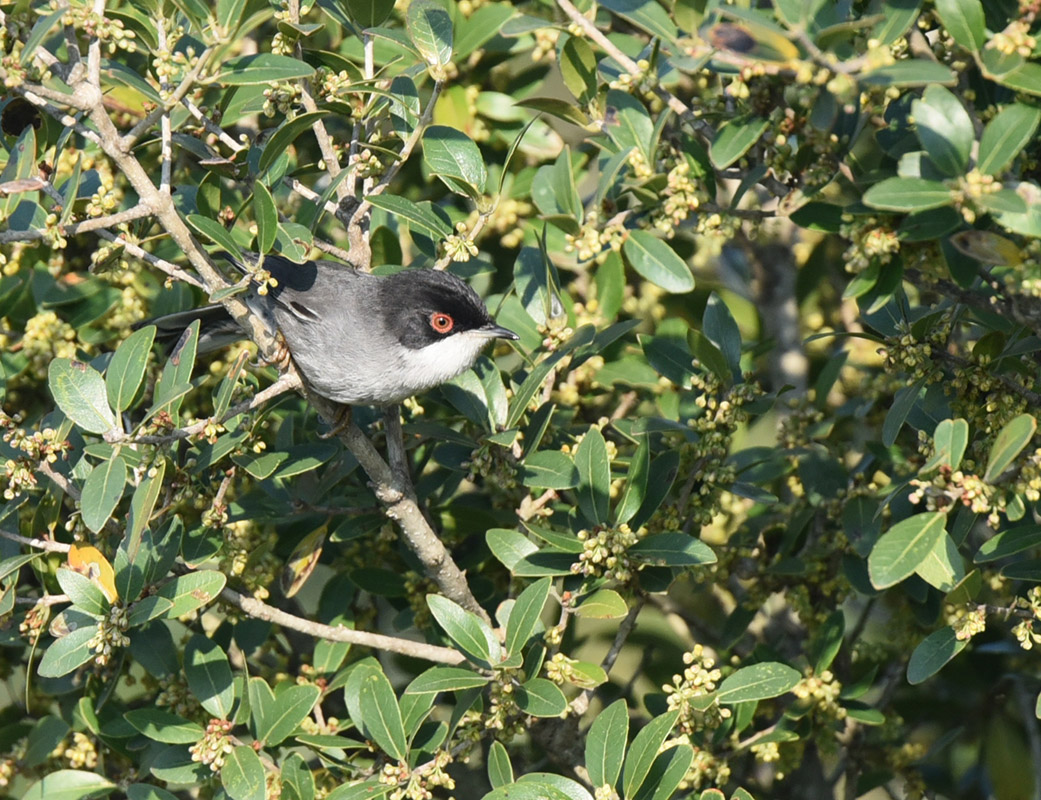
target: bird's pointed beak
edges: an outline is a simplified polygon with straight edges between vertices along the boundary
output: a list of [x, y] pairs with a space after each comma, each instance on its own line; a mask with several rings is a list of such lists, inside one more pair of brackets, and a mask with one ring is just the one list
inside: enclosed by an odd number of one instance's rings
[[520, 337], [514, 332], [506, 328], [493, 323], [488, 324], [473, 331], [489, 338], [503, 338], [517, 341]]

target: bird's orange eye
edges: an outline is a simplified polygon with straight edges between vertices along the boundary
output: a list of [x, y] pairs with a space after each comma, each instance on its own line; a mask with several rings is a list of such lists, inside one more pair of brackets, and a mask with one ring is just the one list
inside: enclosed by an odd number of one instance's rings
[[454, 321], [450, 315], [444, 313], [436, 312], [430, 316], [430, 324], [434, 331], [441, 334], [447, 334], [453, 329]]

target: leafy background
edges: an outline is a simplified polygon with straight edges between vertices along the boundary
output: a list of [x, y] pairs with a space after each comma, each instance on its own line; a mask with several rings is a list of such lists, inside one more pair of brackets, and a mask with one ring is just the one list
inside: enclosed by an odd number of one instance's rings
[[[4, 503], [0, 516], [0, 787], [11, 797], [431, 798], [905, 797], [1032, 798], [1041, 794], [1041, 678], [1033, 651], [1041, 608], [1041, 453], [1036, 428], [1041, 281], [1037, 3], [981, 0], [495, 2], [488, 0], [217, 2], [68, 2], [0, 4], [3, 158], [0, 186]], [[321, 440], [336, 412], [271, 365], [274, 345], [212, 256], [220, 251], [339, 258], [382, 273], [406, 266], [447, 268], [469, 279], [520, 341], [495, 346], [470, 373], [388, 412], [361, 408], [338, 436]], [[168, 349], [156, 346], [151, 316], [220, 301], [256, 341], [200, 358], [197, 326]], [[248, 278], [264, 292], [271, 282], [262, 262]]]

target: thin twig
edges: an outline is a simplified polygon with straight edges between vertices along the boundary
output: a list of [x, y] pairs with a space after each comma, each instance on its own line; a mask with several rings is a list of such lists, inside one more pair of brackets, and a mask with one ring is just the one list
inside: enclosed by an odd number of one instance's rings
[[44, 539], [25, 537], [13, 532], [0, 529], [0, 537], [7, 539], [13, 542], [39, 550], [50, 552], [67, 553], [72, 549], [70, 545], [54, 541]]
[[[642, 597], [630, 608], [628, 613], [619, 626], [611, 646], [601, 663], [602, 668], [607, 674], [611, 671], [625, 643], [635, 627], [637, 618], [646, 601]], [[588, 688], [571, 703], [572, 712], [580, 717], [587, 710], [594, 691]]]
[[208, 132], [218, 137], [219, 140], [235, 153], [239, 153], [247, 149], [247, 146], [237, 141], [212, 120], [208, 117], [189, 99], [186, 97], [181, 99], [181, 103], [197, 121], [199, 121]]
[[[151, 214], [152, 210], [143, 204], [138, 204], [132, 208], [113, 214], [90, 219], [75, 223], [59, 226], [59, 230], [63, 235], [74, 236], [83, 233], [110, 227], [139, 219]], [[31, 241], [43, 238], [47, 232], [36, 230], [25, 231], [7, 231], [0, 233], [0, 243], [23, 241]]]
[[301, 384], [298, 374], [294, 371], [281, 375], [278, 380], [249, 399], [230, 408], [218, 418], [209, 417], [162, 435], [146, 435], [134, 436], [119, 434], [107, 434], [106, 438], [112, 443], [134, 443], [156, 445], [168, 444], [176, 441], [190, 438], [203, 432], [208, 426], [221, 423], [257, 408], [280, 394], [299, 388]]
[[181, 269], [175, 265], [144, 250], [138, 245], [128, 241], [120, 235], [114, 234], [106, 230], [100, 230], [96, 233], [106, 240], [122, 246], [126, 252], [151, 264], [173, 278], [205, 291], [207, 287], [195, 277]]
[[340, 626], [335, 627], [307, 620], [288, 613], [226, 587], [221, 592], [221, 598], [254, 618], [274, 623], [320, 639], [354, 644], [443, 664], [455, 665], [464, 662], [463, 656], [455, 650], [412, 640], [355, 630]]
[[[186, 74], [172, 94], [166, 95], [169, 89], [168, 84], [164, 82], [161, 87], [164, 94], [162, 103], [154, 109], [143, 119], [133, 126], [129, 132], [121, 138], [120, 144], [127, 153], [140, 138], [154, 126], [164, 116], [168, 118], [170, 110], [181, 102], [196, 83], [213, 49], [208, 47], [199, 57], [192, 69]], [[165, 39], [165, 31], [161, 23], [156, 30]]]

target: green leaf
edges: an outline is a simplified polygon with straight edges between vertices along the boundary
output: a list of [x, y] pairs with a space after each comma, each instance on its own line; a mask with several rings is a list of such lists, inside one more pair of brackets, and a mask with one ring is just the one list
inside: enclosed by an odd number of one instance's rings
[[1033, 139], [1041, 119], [1041, 109], [1020, 103], [1014, 103], [1001, 110], [984, 128], [979, 145], [977, 167], [984, 174], [997, 175], [1004, 171]]
[[228, 659], [223, 649], [214, 642], [204, 636], [195, 634], [189, 640], [184, 653], [183, 669], [190, 690], [206, 711], [220, 719], [228, 719], [232, 709], [235, 696], [233, 679]]
[[[478, 193], [483, 192], [487, 181], [487, 171], [480, 150], [471, 138], [461, 131], [445, 125], [432, 125], [425, 130], [422, 137], [424, 162], [435, 175], [458, 179], [473, 187]], [[426, 2], [426, 0], [413, 0], [413, 5], [419, 2]]]
[[393, 11], [393, 4], [382, 0], [344, 0], [349, 17], [361, 28], [369, 28], [381, 25], [388, 19]]
[[115, 455], [111, 458], [94, 467], [84, 483], [80, 502], [82, 519], [87, 528], [95, 533], [99, 532], [109, 520], [122, 496], [127, 476], [127, 466], [121, 455]]
[[596, 59], [591, 47], [584, 38], [570, 36], [560, 50], [558, 63], [565, 86], [580, 103], [587, 103], [595, 96], [598, 84]]
[[943, 465], [955, 471], [959, 467], [969, 440], [969, 425], [964, 419], [944, 419], [938, 424], [934, 433], [934, 454], [926, 464], [921, 468], [920, 473], [924, 474]]
[[148, 412], [150, 416], [165, 410], [173, 417], [177, 417], [184, 396], [191, 387], [191, 375], [194, 367], [200, 333], [200, 321], [195, 319], [184, 332], [172, 351], [162, 371], [154, 392], [153, 408]]
[[364, 662], [366, 666], [353, 670], [344, 691], [356, 698], [358, 718], [352, 717], [362, 732], [388, 754], [399, 760], [404, 760], [408, 751], [406, 738], [399, 706], [389, 680], [378, 666]]
[[514, 655], [519, 653], [522, 646], [526, 644], [538, 624], [552, 585], [551, 578], [545, 577], [531, 584], [517, 597], [512, 609], [506, 626], [505, 643], [507, 655]]
[[133, 783], [126, 787], [127, 800], [178, 800], [177, 796], [166, 790], [148, 784], [138, 783]]
[[725, 358], [733, 376], [734, 380], [739, 380], [741, 375], [740, 361], [741, 353], [741, 337], [739, 328], [728, 307], [714, 291], [709, 296], [703, 316], [702, 327], [702, 332], [719, 350]]
[[608, 589], [600, 589], [582, 597], [576, 606], [574, 613], [580, 617], [596, 619], [614, 619], [626, 616], [629, 610], [625, 601], [616, 591]]
[[606, 443], [602, 434], [598, 428], [590, 427], [575, 451], [575, 460], [579, 476], [579, 484], [576, 492], [579, 510], [588, 521], [594, 525], [607, 523], [610, 486], [610, 465]]
[[389, 212], [397, 216], [407, 224], [411, 230], [418, 231], [438, 240], [447, 236], [452, 233], [451, 227], [437, 215], [423, 207], [405, 198], [385, 193], [366, 198], [373, 206]]
[[615, 525], [621, 525], [630, 521], [639, 509], [646, 495], [650, 464], [650, 445], [648, 436], [641, 436], [638, 446], [630, 462], [625, 485], [615, 513]]
[[621, 772], [628, 734], [629, 716], [627, 705], [623, 698], [615, 701], [594, 718], [587, 734], [585, 746], [585, 764], [591, 784], [595, 787], [607, 785], [614, 786]]
[[65, 13], [64, 9], [60, 8], [50, 13], [37, 19], [24, 43], [18, 62], [23, 66], [27, 66], [32, 60], [32, 55], [51, 32]]
[[526, 713], [536, 717], [557, 717], [564, 713], [568, 705], [567, 699], [559, 687], [553, 682], [543, 678], [534, 678], [515, 688], [515, 697], [518, 707]]
[[678, 719], [679, 711], [671, 711], [653, 718], [635, 736], [625, 759], [622, 776], [623, 788], [623, 797], [627, 800], [632, 800], [645, 781], [660, 749]]
[[960, 101], [949, 90], [937, 85], [927, 86], [922, 99], [913, 101], [912, 110], [918, 138], [933, 163], [949, 176], [957, 176], [963, 174], [968, 164], [970, 150], [975, 139], [972, 122]]
[[729, 705], [746, 702], [752, 702], [776, 697], [789, 691], [797, 685], [802, 677], [798, 671], [780, 662], [763, 662], [739, 669], [726, 678], [720, 685], [715, 695], [720, 704]]
[[688, 266], [668, 244], [647, 231], [632, 230], [623, 245], [622, 251], [628, 261], [638, 274], [670, 293], [685, 293], [694, 289], [695, 281]]
[[259, 757], [252, 747], [240, 745], [227, 755], [220, 773], [222, 786], [231, 800], [266, 800], [266, 781], [264, 767]]
[[225, 62], [221, 71], [215, 79], [219, 84], [237, 86], [267, 84], [274, 82], [298, 80], [313, 77], [315, 70], [307, 64], [297, 59], [288, 56], [269, 53], [261, 53], [233, 58]]
[[992, 537], [982, 544], [973, 559], [975, 563], [987, 563], [1002, 559], [1034, 548], [1041, 545], [1041, 525], [1025, 525], [1004, 531]]
[[345, 783], [334, 789], [326, 796], [324, 800], [378, 800], [395, 787], [375, 779], [350, 784]]
[[694, 750], [689, 744], [679, 744], [657, 755], [641, 789], [636, 795], [636, 800], [669, 800], [684, 779], [694, 759]]
[[533, 453], [525, 458], [522, 465], [522, 479], [525, 486], [557, 490], [570, 489], [577, 485], [579, 478], [578, 470], [570, 456], [562, 452], [554, 450], [547, 450]]
[[896, 394], [889, 410], [883, 423], [882, 436], [882, 442], [887, 447], [892, 447], [909, 413], [918, 399], [927, 379], [926, 377], [922, 377], [910, 385], [902, 387]]
[[1036, 419], [1031, 414], [1021, 414], [1010, 421], [997, 435], [991, 448], [983, 480], [987, 483], [994, 483], [1012, 464], [1033, 437], [1037, 427]]
[[205, 729], [199, 724], [186, 719], [176, 714], [157, 708], [148, 707], [127, 711], [124, 715], [125, 720], [136, 730], [151, 740], [171, 744], [191, 744], [201, 739], [205, 733]]
[[654, 124], [645, 106], [637, 99], [630, 94], [616, 89], [610, 89], [607, 94], [606, 102], [607, 112], [607, 120], [603, 129], [620, 150], [631, 148], [640, 152], [648, 165], [653, 163], [652, 141], [654, 136]]
[[157, 596], [167, 599], [172, 603], [171, 607], [161, 615], [164, 617], [174, 619], [189, 613], [215, 600], [225, 586], [227, 578], [224, 574], [216, 570], [200, 570], [177, 577], [161, 586], [157, 592]]
[[439, 595], [427, 594], [427, 603], [434, 617], [450, 638], [469, 660], [488, 668], [500, 661], [501, 646], [495, 634], [487, 624], [473, 613], [467, 611], [449, 599]]
[[266, 681], [258, 676], [249, 680], [249, 693], [251, 714], [254, 720], [256, 738], [263, 742], [265, 746], [276, 746], [290, 736], [310, 714], [322, 691], [315, 685], [282, 685], [277, 692], [272, 692]]
[[405, 690], [406, 694], [425, 694], [452, 691], [458, 691], [485, 686], [490, 679], [469, 669], [458, 667], [433, 667], [428, 669], [415, 678]]
[[269, 252], [274, 244], [278, 230], [278, 214], [273, 197], [267, 187], [260, 181], [254, 181], [253, 186], [253, 202], [255, 219], [257, 226], [257, 246], [261, 255]]
[[453, 28], [451, 18], [446, 10], [434, 0], [413, 0], [406, 12], [406, 29], [410, 39], [429, 66], [442, 67], [451, 62], [453, 47]]
[[919, 178], [894, 177], [885, 179], [871, 187], [863, 196], [863, 202], [873, 208], [902, 212], [913, 212], [950, 205], [953, 201], [951, 191], [941, 182]]
[[869, 556], [868, 569], [872, 585], [878, 589], [887, 588], [900, 582], [914, 573], [931, 552], [939, 540], [945, 535], [945, 514], [940, 512], [928, 512], [912, 516], [896, 524], [877, 541]]
[[48, 383], [50, 391], [60, 410], [78, 426], [91, 433], [102, 434], [116, 428], [116, 419], [108, 404], [105, 382], [101, 375], [89, 365], [67, 358], [54, 358], [48, 366]]
[[105, 374], [105, 382], [108, 401], [111, 407], [120, 413], [129, 408], [137, 394], [145, 375], [150, 351], [153, 343], [156, 330], [154, 326], [150, 325], [136, 331], [120, 344], [108, 365]]
[[101, 775], [81, 770], [61, 769], [50, 773], [28, 787], [22, 796], [22, 800], [79, 800], [79, 798], [97, 798], [106, 796], [116, 789], [116, 785]]
[[63, 591], [77, 608], [89, 614], [100, 617], [108, 613], [110, 605], [103, 591], [97, 583], [84, 575], [63, 567], [57, 570], [55, 575], [59, 585]]
[[509, 755], [504, 745], [498, 741], [494, 741], [489, 748], [488, 763], [487, 767], [488, 771], [489, 781], [493, 789], [513, 783], [514, 777]]
[[921, 578], [934, 587], [945, 593], [949, 592], [964, 579], [965, 573], [963, 561], [951, 536], [945, 533], [935, 544], [933, 548], [922, 563], [917, 567], [916, 572]]
[[979, 52], [986, 39], [986, 25], [983, 6], [980, 0], [935, 0], [935, 11], [944, 26], [958, 45], [972, 52]]
[[908, 663], [907, 672], [907, 679], [910, 684], [915, 685], [920, 684], [939, 670], [965, 648], [968, 640], [958, 640], [952, 627], [946, 627], [932, 633], [918, 645], [912, 653]]
[[770, 124], [768, 119], [758, 114], [745, 114], [734, 118], [720, 126], [709, 148], [709, 154], [712, 165], [721, 170], [728, 167], [743, 156], [760, 138], [766, 131]]
[[489, 548], [495, 557], [512, 572], [520, 560], [538, 551], [538, 546], [532, 542], [523, 534], [515, 530], [507, 529], [491, 528], [486, 533], [485, 538]]
[[871, 86], [899, 87], [916, 86], [927, 86], [931, 84], [940, 84], [950, 86], [956, 84], [956, 78], [951, 69], [935, 61], [924, 59], [905, 59], [875, 69], [860, 76], [861, 83]]
[[244, 10], [246, 5], [246, 0], [217, 0], [216, 5], [216, 18], [219, 26], [229, 33], [234, 33], [238, 27]]
[[73, 671], [93, 657], [94, 651], [89, 645], [90, 640], [97, 634], [97, 628], [93, 625], [88, 625], [74, 630], [53, 642], [44, 652], [37, 670], [37, 674], [42, 677], [56, 678], [64, 676]]
[[212, 219], [196, 214], [189, 214], [186, 218], [188, 224], [198, 232], [217, 245], [240, 262], [245, 262], [245, 257], [229, 230], [220, 223]]
[[814, 667], [814, 672], [818, 675], [829, 668], [840, 650], [845, 632], [845, 619], [841, 609], [832, 613], [818, 630], [814, 637], [811, 650], [808, 654]]
[[329, 110], [321, 110], [302, 114], [286, 122], [273, 133], [267, 141], [257, 163], [257, 173], [263, 175], [300, 135], [307, 131], [312, 129], [315, 124], [329, 114]]
[[0, 581], [19, 570], [23, 566], [44, 555], [43, 551], [32, 553], [12, 556], [0, 562]]
[[652, 535], [637, 542], [628, 549], [629, 553], [642, 561], [656, 563], [668, 567], [689, 566], [716, 563], [717, 557], [713, 550], [698, 538], [682, 533], [672, 532]]

